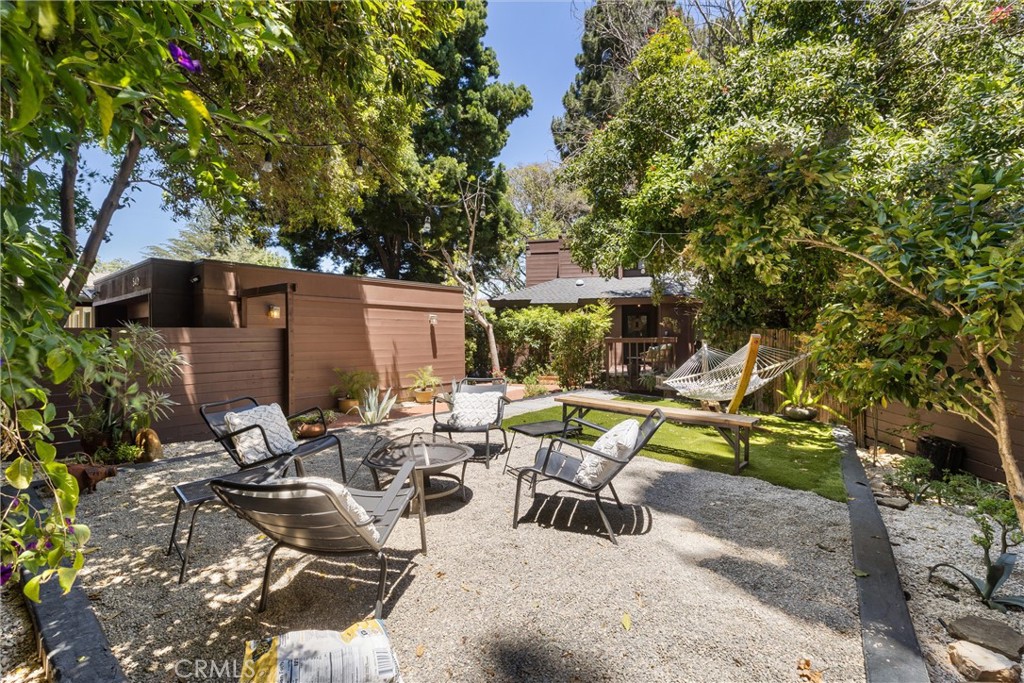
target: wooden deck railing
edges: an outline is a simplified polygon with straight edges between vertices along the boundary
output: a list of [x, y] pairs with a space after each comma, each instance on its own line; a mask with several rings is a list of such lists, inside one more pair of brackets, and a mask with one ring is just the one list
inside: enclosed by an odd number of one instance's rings
[[635, 388], [641, 375], [647, 373], [662, 375], [668, 374], [676, 369], [676, 347], [678, 343], [678, 337], [605, 337], [604, 369], [610, 379], [622, 377], [627, 379], [631, 387]]

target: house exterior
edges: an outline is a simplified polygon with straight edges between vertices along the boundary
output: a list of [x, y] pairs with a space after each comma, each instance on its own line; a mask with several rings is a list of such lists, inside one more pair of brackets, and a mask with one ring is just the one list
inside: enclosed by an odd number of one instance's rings
[[167, 424], [161, 423], [161, 433], [174, 434], [169, 440], [204, 435], [196, 410], [201, 403], [249, 394], [264, 402], [279, 402], [288, 413], [314, 406], [334, 407], [330, 387], [337, 381], [333, 368], [376, 371], [381, 386], [396, 389], [405, 397], [411, 394], [409, 374], [427, 364], [445, 381], [465, 375], [463, 289], [426, 283], [338, 275], [211, 260], [189, 262], [150, 258], [97, 281], [92, 313], [97, 327], [119, 327], [129, 320], [159, 328], [172, 346], [182, 349], [190, 363], [181, 381], [171, 389], [172, 398], [181, 404]]
[[584, 270], [573, 262], [568, 246], [560, 239], [528, 241], [526, 256], [526, 285], [524, 289], [495, 297], [490, 303], [497, 309], [544, 305], [560, 310], [569, 310], [602, 300], [608, 301], [614, 308], [612, 328], [606, 340], [606, 369], [614, 375], [618, 369], [634, 375], [639, 369], [638, 361], [651, 347], [671, 344], [670, 354], [662, 354], [662, 370], [678, 366], [695, 351], [693, 320], [699, 305], [692, 297], [694, 282], [683, 280], [661, 282], [661, 296], [655, 304], [653, 279], [638, 269], [620, 269], [618, 277], [605, 278]]

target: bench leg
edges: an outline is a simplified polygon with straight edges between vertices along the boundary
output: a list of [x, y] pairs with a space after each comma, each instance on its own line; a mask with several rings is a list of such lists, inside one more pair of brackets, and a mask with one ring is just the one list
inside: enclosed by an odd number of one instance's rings
[[716, 427], [717, 430], [733, 449], [734, 455], [734, 474], [739, 474], [742, 468], [749, 464], [749, 430], [742, 430], [738, 427], [733, 427], [729, 429], [722, 427]]

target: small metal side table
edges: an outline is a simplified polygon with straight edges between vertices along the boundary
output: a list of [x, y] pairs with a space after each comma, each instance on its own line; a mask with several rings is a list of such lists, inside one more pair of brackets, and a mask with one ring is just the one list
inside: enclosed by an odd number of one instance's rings
[[[217, 500], [217, 496], [209, 486], [210, 481], [218, 479], [239, 483], [263, 483], [282, 475], [292, 463], [296, 456], [287, 455], [260, 466], [186, 483], [175, 485], [172, 489], [178, 500], [177, 510], [169, 544], [166, 555], [170, 556], [172, 551], [176, 551], [181, 561], [181, 568], [179, 576], [179, 583], [183, 583], [187, 572], [190, 548], [198, 511], [206, 503]], [[184, 548], [178, 542], [177, 535], [182, 510], [192, 509], [192, 514]]]
[[[513, 434], [512, 441], [509, 447], [503, 469], [503, 474], [509, 470], [508, 463], [517, 434], [521, 433], [527, 436], [541, 439], [538, 449], [543, 448], [544, 439], [551, 436], [559, 436], [563, 435], [573, 437], [577, 436], [582, 433], [582, 428], [578, 425], [570, 425], [567, 430], [564, 422], [557, 420], [542, 421], [522, 424], [509, 427]], [[519, 468], [510, 468], [515, 472]]]

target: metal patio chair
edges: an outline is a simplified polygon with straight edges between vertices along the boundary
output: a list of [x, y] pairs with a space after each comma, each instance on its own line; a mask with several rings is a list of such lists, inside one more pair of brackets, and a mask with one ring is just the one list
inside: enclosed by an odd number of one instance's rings
[[[241, 413], [260, 406], [256, 399], [246, 396], [205, 404], [200, 407], [200, 414], [214, 435], [216, 441], [222, 445], [241, 470], [262, 465], [283, 455], [296, 455], [294, 462], [297, 474], [301, 476], [305, 473], [302, 458], [314, 454], [331, 447], [337, 447], [343, 483], [347, 481], [347, 477], [341, 441], [337, 435], [326, 433], [322, 436], [310, 439], [298, 441], [296, 447], [280, 452], [274, 452], [267, 432], [262, 425], [257, 424], [233, 431], [227, 425], [225, 417], [229, 412]], [[247, 460], [236, 446], [235, 437], [250, 431], [258, 429], [263, 441], [271, 455], [259, 460]], [[286, 421], [312, 413], [318, 414], [320, 424], [324, 426], [325, 432], [327, 427], [321, 408], [315, 407], [285, 417]]]
[[[452, 394], [435, 396], [432, 403], [433, 433], [446, 432], [451, 439], [452, 433], [485, 433], [485, 449], [484, 463], [489, 469], [490, 459], [497, 458], [500, 453], [508, 450], [507, 434], [502, 425], [504, 406], [511, 402], [507, 397], [507, 383], [504, 379], [492, 378], [466, 378], [455, 383]], [[460, 420], [456, 397], [459, 393], [469, 395], [495, 393], [499, 394], [495, 407], [489, 414], [480, 416], [467, 422]], [[493, 429], [500, 431], [503, 438], [503, 449], [492, 456], [490, 446], [490, 433]], [[439, 402], [447, 403], [451, 410], [447, 415], [438, 416], [436, 410]]]
[[[535, 495], [538, 480], [554, 480], [594, 497], [601, 520], [612, 542], [617, 545], [617, 540], [601, 502], [601, 492], [607, 487], [620, 510], [624, 509], [611, 481], [646, 445], [666, 419], [660, 409], [654, 409], [643, 421], [632, 449], [625, 455], [618, 457], [562, 437], [554, 438], [547, 447], [537, 451], [534, 465], [521, 468], [518, 473], [513, 518], [513, 528], [517, 528], [519, 523], [519, 507], [521, 487], [525, 477], [531, 477], [531, 488]], [[612, 463], [591, 486], [579, 484], [575, 478], [581, 467], [585, 454], [592, 454]], [[592, 428], [602, 433], [609, 430], [598, 425], [576, 418], [570, 418], [566, 423], [567, 427], [572, 423]], [[569, 449], [578, 449], [580, 456], [569, 454]]]
[[[387, 558], [384, 547], [392, 531], [414, 496], [419, 495], [419, 517], [422, 551], [426, 550], [424, 504], [421, 493], [414, 484], [404, 486], [411, 478], [415, 462], [406, 462], [385, 491], [346, 488], [352, 499], [368, 513], [369, 519], [360, 523], [339, 497], [337, 484], [309, 479], [278, 480], [260, 484], [238, 483], [227, 480], [214, 480], [209, 486], [226, 505], [272, 540], [274, 544], [267, 557], [258, 611], [265, 611], [269, 585], [271, 563], [277, 551], [283, 547], [310, 554], [330, 556], [368, 554], [376, 555], [379, 563], [378, 591], [374, 615], [380, 619], [387, 581]], [[375, 539], [371, 525], [378, 535]]]

